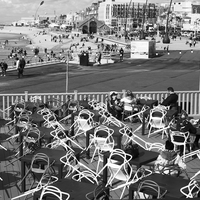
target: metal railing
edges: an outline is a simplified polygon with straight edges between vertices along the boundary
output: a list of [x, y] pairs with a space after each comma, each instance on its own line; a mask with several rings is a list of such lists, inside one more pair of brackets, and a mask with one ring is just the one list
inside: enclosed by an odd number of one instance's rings
[[[109, 95], [109, 92], [78, 92], [76, 89], [74, 92], [70, 93], [28, 93], [28, 91], [23, 92], [25, 93], [15, 94], [0, 94], [0, 112], [2, 117], [7, 119], [9, 115], [10, 117], [10, 111], [8, 108], [15, 103], [16, 100], [23, 99], [27, 101], [33, 96], [38, 95], [36, 96], [41, 96], [43, 102], [47, 102], [50, 99], [58, 99], [61, 104], [67, 101], [67, 98], [69, 94], [73, 100], [82, 100], [87, 98], [89, 100], [96, 99], [96, 100], [101, 102], [105, 102], [106, 96]], [[192, 116], [196, 116], [200, 115], [200, 109], [199, 105], [200, 101], [200, 91], [178, 91], [177, 93], [179, 98], [178, 99], [178, 104], [180, 108], [186, 111]], [[158, 102], [162, 102], [163, 98], [166, 98], [168, 94], [164, 91], [160, 91], [158, 92], [155, 91], [151, 92], [134, 92], [135, 96], [139, 98], [140, 97], [150, 97], [150, 98], [158, 100]], [[125, 90], [124, 90], [117, 92], [123, 95], [125, 95]]]

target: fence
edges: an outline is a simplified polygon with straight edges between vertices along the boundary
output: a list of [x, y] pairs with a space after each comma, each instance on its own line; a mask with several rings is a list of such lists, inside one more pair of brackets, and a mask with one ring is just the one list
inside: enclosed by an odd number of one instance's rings
[[[109, 92], [78, 92], [76, 89], [74, 92], [70, 93], [28, 93], [28, 91], [23, 92], [25, 93], [17, 94], [0, 94], [0, 103], [1, 101], [0, 110], [3, 118], [8, 118], [9, 115], [10, 117], [10, 112], [8, 108], [15, 103], [16, 100], [23, 99], [27, 101], [33, 96], [37, 95], [41, 96], [43, 102], [47, 102], [50, 99], [58, 99], [61, 104], [67, 101], [67, 96], [70, 95], [72, 99], [77, 100], [82, 100], [87, 98], [89, 100], [95, 99], [100, 102], [105, 102], [105, 99], [108, 94], [109, 96]], [[178, 100], [178, 104], [180, 108], [186, 111], [192, 116], [196, 116], [200, 115], [200, 109], [199, 105], [200, 99], [200, 92], [198, 91], [178, 91], [177, 93], [179, 97]], [[162, 91], [157, 92], [153, 91], [155, 92], [134, 92], [137, 98], [142, 97], [149, 97], [157, 100], [162, 103], [163, 98], [166, 98], [168, 94], [167, 93]], [[125, 94], [125, 90], [123, 90], [119, 92], [123, 97]]]

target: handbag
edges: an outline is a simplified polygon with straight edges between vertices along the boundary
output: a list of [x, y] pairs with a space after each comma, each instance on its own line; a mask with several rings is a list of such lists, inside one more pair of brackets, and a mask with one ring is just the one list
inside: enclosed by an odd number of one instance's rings
[[126, 153], [131, 155], [133, 159], [138, 157], [139, 155], [139, 146], [138, 145], [131, 142], [127, 143], [124, 147], [125, 154]]

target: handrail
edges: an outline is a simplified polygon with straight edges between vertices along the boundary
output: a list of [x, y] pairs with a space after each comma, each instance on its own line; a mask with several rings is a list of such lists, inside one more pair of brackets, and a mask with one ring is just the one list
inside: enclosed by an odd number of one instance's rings
[[[23, 99], [27, 101], [33, 96], [41, 96], [43, 102], [45, 102], [50, 98], [54, 98], [58, 99], [61, 103], [66, 102], [68, 98], [68, 95], [70, 95], [72, 99], [77, 100], [81, 100], [85, 99], [92, 100], [94, 99], [100, 102], [104, 102], [105, 103], [107, 95], [109, 95], [109, 91], [107, 92], [78, 92], [76, 89], [75, 91], [68, 93], [28, 93], [28, 91], [23, 92], [25, 93], [7, 94], [0, 94], [0, 114], [5, 118], [9, 117], [10, 112], [9, 107], [14, 103], [16, 99]], [[196, 116], [200, 115], [200, 108], [199, 104], [200, 100], [200, 91], [177, 91], [178, 97], [178, 105], [181, 109], [185, 110], [192, 116]], [[157, 102], [162, 102], [162, 99], [167, 97], [167, 95], [168, 95], [166, 91], [161, 91], [139, 92], [135, 91], [134, 93], [137, 98], [144, 97], [144, 96], [149, 97], [152, 99], [155, 99], [159, 101]], [[123, 96], [124, 96], [126, 91], [124, 90], [123, 90], [118, 92], [119, 93]]]

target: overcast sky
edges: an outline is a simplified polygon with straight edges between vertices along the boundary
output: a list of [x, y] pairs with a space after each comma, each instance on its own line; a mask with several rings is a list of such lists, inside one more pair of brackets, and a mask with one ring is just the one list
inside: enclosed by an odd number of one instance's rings
[[[37, 8], [38, 10], [37, 15], [52, 14], [52, 15], [55, 13], [59, 15], [62, 14], [66, 14], [70, 12], [71, 11], [78, 11], [85, 8], [90, 6], [92, 2], [97, 2], [97, 0], [44, 0], [44, 4], [43, 5], [39, 7], [41, 0], [0, 0], [0, 23], [11, 23], [9, 22], [17, 21], [21, 19], [21, 17], [31, 17], [35, 15]], [[151, 2], [168, 2], [171, 0], [149, 0], [149, 4]], [[144, 2], [147, 0], [133, 0], [133, 2]], [[178, 0], [174, 0], [172, 1], [176, 1]]]

